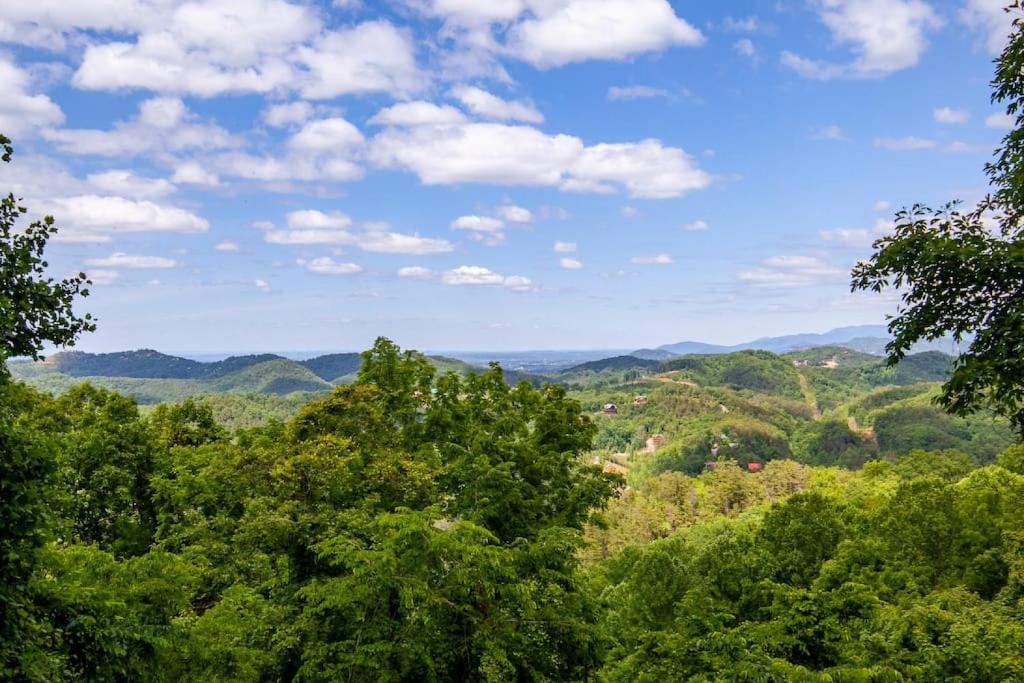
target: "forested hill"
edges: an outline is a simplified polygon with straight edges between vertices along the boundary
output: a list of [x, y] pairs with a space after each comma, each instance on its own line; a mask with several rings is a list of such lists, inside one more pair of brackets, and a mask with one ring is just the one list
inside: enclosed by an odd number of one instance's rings
[[[256, 354], [230, 357], [216, 362], [201, 362], [148, 349], [97, 354], [78, 352], [56, 353], [42, 361], [15, 360], [8, 363], [12, 375], [39, 389], [53, 393], [63, 393], [76, 384], [86, 382], [130, 395], [144, 405], [178, 401], [197, 395], [248, 394], [286, 395], [297, 392], [312, 393], [329, 391], [333, 386], [353, 382], [363, 360], [360, 353], [340, 353], [323, 355], [300, 361], [290, 359], [274, 354]], [[459, 374], [483, 373], [485, 368], [442, 356], [431, 356], [426, 359], [441, 372], [453, 371]], [[536, 385], [548, 379], [512, 371], [504, 371], [505, 378], [511, 385], [524, 380]]]

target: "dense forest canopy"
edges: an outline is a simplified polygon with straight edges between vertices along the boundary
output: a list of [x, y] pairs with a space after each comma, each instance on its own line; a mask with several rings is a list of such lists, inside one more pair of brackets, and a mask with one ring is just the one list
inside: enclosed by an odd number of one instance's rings
[[[283, 369], [278, 358], [233, 359], [213, 369], [160, 356], [158, 370], [137, 380], [218, 382], [239, 373], [260, 396], [158, 401], [143, 411], [134, 397], [86, 382], [69, 383], [52, 394], [0, 374], [0, 681], [1024, 681], [1024, 374], [1022, 146], [1024, 142], [1024, 26], [1019, 20], [997, 66], [994, 97], [1017, 121], [988, 170], [995, 190], [975, 211], [911, 209], [898, 214], [896, 229], [854, 273], [855, 289], [899, 289], [903, 303], [893, 322], [889, 369], [846, 348], [781, 355], [760, 351], [647, 360], [621, 356], [566, 371], [559, 383], [519, 382], [496, 366], [476, 373], [449, 359], [428, 358], [381, 338], [358, 359], [343, 354]], [[74, 310], [89, 284], [83, 275], [52, 280], [42, 254], [57, 225], [49, 218], [20, 227], [23, 210], [10, 195], [0, 209], [0, 361], [72, 343], [95, 324]], [[953, 364], [942, 354], [907, 355], [913, 343], [949, 333], [970, 346]], [[3, 161], [11, 160], [10, 142], [0, 136]], [[993, 211], [999, 229], [985, 227]]]

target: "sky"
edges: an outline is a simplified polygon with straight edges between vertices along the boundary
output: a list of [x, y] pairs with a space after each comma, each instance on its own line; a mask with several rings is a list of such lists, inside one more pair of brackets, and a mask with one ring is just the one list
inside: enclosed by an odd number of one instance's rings
[[21, 196], [31, 218], [52, 214], [61, 230], [46, 252], [54, 276], [86, 271], [95, 285], [81, 308], [99, 317], [99, 329], [77, 345], [88, 352], [146, 348], [180, 352], [360, 350], [384, 334], [405, 347], [436, 350], [639, 348], [686, 340], [722, 343], [885, 320], [896, 309], [893, 295], [849, 294], [849, 268], [871, 254], [871, 243], [891, 229], [895, 210], [915, 203], [976, 202], [988, 189], [983, 167], [1009, 127], [1009, 118], [989, 101], [993, 59], [1005, 42], [1010, 21], [995, 0], [481, 0], [0, 0], [0, 130], [15, 140], [15, 159], [0, 170], [0, 190]]

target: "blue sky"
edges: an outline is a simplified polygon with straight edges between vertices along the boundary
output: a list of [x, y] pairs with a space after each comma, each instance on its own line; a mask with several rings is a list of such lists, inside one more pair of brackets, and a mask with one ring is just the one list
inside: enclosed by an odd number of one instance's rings
[[631, 348], [692, 339], [720, 343], [883, 320], [895, 307], [892, 296], [850, 296], [848, 270], [890, 226], [895, 209], [915, 202], [976, 201], [987, 191], [982, 166], [1006, 131], [1006, 118], [989, 103], [988, 80], [1010, 23], [997, 0], [802, 0], [669, 2], [665, 0], [322, 0], [0, 0], [0, 129], [16, 140], [16, 162], [0, 170], [0, 181], [36, 213], [52, 213], [63, 230], [48, 254], [55, 275], [86, 270], [96, 282], [86, 307], [100, 318], [100, 330], [78, 346], [93, 351], [148, 347], [184, 352], [362, 349], [380, 333], [422, 349]]

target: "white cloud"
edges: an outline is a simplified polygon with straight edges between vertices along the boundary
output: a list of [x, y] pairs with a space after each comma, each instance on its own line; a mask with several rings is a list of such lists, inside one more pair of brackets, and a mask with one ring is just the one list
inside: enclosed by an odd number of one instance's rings
[[881, 212], [889, 210], [891, 206], [890, 202], [885, 200], [877, 200], [873, 206], [873, 210], [877, 212]]
[[87, 177], [87, 182], [92, 186], [104, 192], [135, 198], [156, 198], [166, 196], [176, 191], [175, 185], [165, 179], [157, 179], [141, 177], [127, 170], [112, 170], [107, 172], [92, 174]]
[[44, 94], [30, 94], [31, 79], [28, 73], [7, 59], [0, 57], [0, 89], [3, 93], [0, 103], [0, 130], [11, 137], [26, 134], [32, 130], [43, 127], [57, 125], [63, 122], [64, 115], [59, 106]]
[[228, 241], [224, 241], [215, 245], [214, 249], [221, 252], [233, 253], [238, 252], [242, 249], [236, 242]]
[[171, 178], [172, 182], [180, 184], [187, 184], [211, 187], [217, 186], [220, 182], [219, 178], [216, 174], [212, 173], [196, 162], [186, 162], [177, 166]]
[[873, 141], [875, 146], [883, 149], [899, 151], [909, 151], [933, 149], [938, 146], [934, 140], [921, 138], [912, 136], [908, 136], [900, 138], [877, 138]]
[[817, 257], [809, 256], [776, 256], [762, 260], [759, 267], [740, 272], [737, 278], [756, 287], [771, 288], [793, 288], [809, 286], [823, 282], [839, 279], [845, 276], [846, 272], [827, 263]]
[[115, 284], [120, 278], [120, 273], [116, 271], [105, 269], [93, 269], [86, 271], [87, 278], [91, 281], [93, 285], [100, 286], [107, 286]]
[[499, 217], [510, 223], [525, 224], [530, 223], [534, 221], [534, 215], [530, 210], [516, 205], [507, 204], [497, 207], [495, 211]]
[[971, 28], [983, 34], [987, 48], [990, 54], [996, 55], [1000, 53], [1007, 42], [1008, 36], [1012, 28], [1012, 20], [1014, 15], [1003, 11], [1008, 3], [1004, 0], [966, 0], [964, 6], [959, 12], [960, 19]]
[[426, 279], [432, 278], [435, 274], [434, 271], [424, 267], [414, 266], [410, 266], [408, 267], [403, 267], [398, 270], [399, 277], [407, 278]]
[[833, 124], [820, 127], [811, 134], [811, 139], [815, 140], [836, 141], [847, 141], [848, 139], [840, 126]]
[[296, 51], [297, 59], [304, 71], [304, 77], [300, 79], [300, 90], [305, 97], [312, 99], [331, 99], [341, 95], [376, 92], [385, 92], [397, 96], [412, 94], [422, 90], [426, 84], [426, 76], [421, 73], [416, 63], [412, 37], [385, 21], [369, 21], [350, 28], [341, 29], [324, 34], [310, 46], [303, 46]]
[[709, 229], [709, 225], [703, 220], [697, 220], [690, 223], [681, 226], [684, 231], [706, 231]]
[[326, 213], [316, 210], [301, 210], [290, 212], [287, 216], [287, 223], [289, 228], [296, 229], [315, 229], [319, 228], [336, 229], [342, 229], [348, 227], [352, 224], [351, 218], [343, 213], [336, 211]]
[[441, 277], [442, 282], [448, 285], [459, 286], [478, 286], [503, 287], [518, 291], [528, 291], [534, 288], [529, 278], [517, 275], [507, 276], [499, 274], [487, 268], [479, 266], [468, 266], [464, 265], [444, 272]]
[[137, 201], [115, 196], [81, 195], [69, 197], [35, 200], [31, 206], [41, 214], [53, 215], [64, 229], [56, 236], [59, 241], [78, 241], [109, 242], [112, 234], [154, 232], [197, 233], [206, 232], [209, 228], [208, 222], [195, 214], [180, 208], [159, 204], [146, 200]]
[[752, 15], [748, 17], [739, 19], [728, 16], [723, 20], [723, 25], [726, 30], [737, 32], [744, 32], [753, 33], [759, 31], [761, 27], [758, 17]]
[[536, 109], [532, 102], [525, 100], [519, 100], [515, 101], [505, 100], [477, 87], [467, 86], [458, 86], [452, 90], [452, 95], [465, 107], [472, 113], [482, 118], [503, 121], [521, 121], [531, 123], [541, 123], [544, 119], [543, 115]]
[[952, 153], [959, 153], [978, 154], [991, 152], [991, 147], [983, 144], [970, 144], [959, 141], [953, 141], [944, 147], [944, 151]]
[[620, 208], [619, 213], [622, 217], [630, 218], [634, 217], [640, 214], [640, 210], [635, 207], [631, 206], [624, 206]]
[[346, 153], [362, 144], [364, 140], [361, 132], [353, 125], [341, 117], [335, 117], [310, 122], [304, 125], [302, 129], [290, 138], [288, 142], [289, 146], [296, 150], [315, 154]]
[[452, 244], [446, 240], [442, 239], [422, 237], [417, 234], [410, 235], [379, 229], [373, 229], [361, 234], [357, 234], [354, 241], [355, 245], [364, 250], [372, 252], [414, 255], [427, 255], [452, 252], [454, 248]]
[[504, 222], [496, 218], [474, 215], [460, 216], [452, 222], [450, 228], [457, 230], [467, 230], [491, 233], [501, 233], [504, 227]]
[[853, 62], [842, 64], [808, 59], [786, 51], [782, 53], [782, 63], [805, 77], [819, 79], [846, 78], [877, 78], [916, 65], [927, 46], [926, 32], [941, 26], [941, 20], [928, 4], [921, 0], [814, 0], [821, 19], [829, 29], [836, 44], [849, 46], [855, 56]]
[[311, 245], [318, 244], [355, 246], [365, 251], [384, 253], [409, 254], [433, 254], [451, 252], [454, 248], [447, 240], [422, 237], [417, 234], [410, 235], [391, 231], [387, 224], [379, 223], [365, 224], [358, 228], [353, 228], [351, 219], [345, 214], [338, 212], [325, 213], [317, 210], [303, 210], [289, 213], [287, 217], [288, 229], [277, 229], [272, 226], [266, 230], [264, 238], [268, 243], [283, 245]]
[[666, 89], [642, 85], [636, 85], [632, 86], [610, 86], [607, 92], [607, 99], [614, 101], [622, 101], [646, 98], [667, 98], [671, 97], [671, 93]]
[[743, 38], [733, 43], [734, 50], [740, 55], [746, 58], [757, 61], [758, 56], [758, 52], [753, 42], [747, 38]]
[[411, 169], [426, 185], [456, 184], [468, 182], [513, 185], [558, 186], [566, 192], [615, 192], [615, 183], [625, 187], [634, 198], [669, 198], [707, 187], [712, 180], [682, 149], [663, 146], [658, 140], [650, 139], [637, 143], [603, 144], [585, 147], [580, 139], [570, 135], [549, 135], [531, 127], [489, 123], [472, 123], [463, 125], [388, 128], [373, 138], [370, 144], [370, 157], [379, 167]]
[[704, 38], [700, 31], [676, 15], [668, 0], [564, 0], [560, 2], [539, 2], [532, 5], [532, 16], [516, 24], [509, 30], [508, 49], [512, 54], [540, 68], [547, 68], [590, 59], [624, 59], [640, 53], [658, 51], [675, 46], [695, 46], [704, 43]]
[[319, 30], [319, 21], [309, 8], [279, 0], [209, 0], [178, 5], [162, 26], [144, 30], [134, 42], [113, 42], [88, 46], [73, 80], [75, 86], [86, 89], [111, 90], [133, 88], [210, 97], [226, 93], [267, 92], [292, 85], [295, 81], [295, 70], [288, 60], [297, 44], [312, 37]]
[[[894, 224], [891, 220], [878, 219], [871, 229], [849, 229], [843, 228], [821, 231], [820, 235], [823, 240], [837, 243], [852, 248], [864, 248], [869, 247], [878, 239], [890, 233], [894, 229]], [[883, 209], [876, 208], [876, 211], [885, 211], [888, 207], [888, 202], [879, 202], [885, 205]]]
[[577, 270], [583, 268], [583, 263], [577, 259], [569, 258], [562, 258], [559, 262], [561, 268], [571, 270]]
[[659, 253], [661, 254], [637, 256], [631, 258], [630, 262], [634, 264], [643, 265], [666, 265], [674, 263], [674, 259], [670, 254], [664, 253]]
[[176, 152], [188, 150], [209, 150], [226, 148], [236, 145], [238, 141], [229, 132], [214, 124], [198, 123], [180, 99], [159, 97], [143, 101], [140, 105], [138, 114], [133, 120], [116, 122], [110, 130], [90, 129], [49, 129], [43, 132], [44, 137], [54, 143], [63, 151], [76, 154], [127, 157], [149, 152]]
[[273, 105], [265, 109], [262, 114], [263, 119], [269, 126], [282, 127], [295, 124], [299, 125], [304, 123], [313, 116], [313, 107], [309, 102], [301, 101]]
[[423, 126], [406, 130], [388, 129], [373, 139], [371, 154], [379, 165], [406, 168], [417, 174], [423, 183], [430, 185], [476, 182], [522, 185], [557, 185], [562, 180], [567, 168], [581, 153], [583, 145], [579, 139], [568, 135], [547, 135], [531, 127], [484, 123], [474, 123], [461, 126], [439, 127]]
[[259, 290], [265, 292], [271, 292], [271, 287], [268, 282], [262, 279], [256, 279], [254, 282], [254, 286]]
[[405, 126], [459, 124], [466, 121], [466, 117], [461, 111], [449, 105], [438, 105], [425, 101], [402, 102], [381, 110], [369, 120], [371, 124]]
[[556, 253], [574, 253], [577, 249], [577, 244], [573, 242], [566, 242], [556, 241], [553, 248]]
[[116, 252], [107, 257], [87, 259], [84, 261], [85, 265], [109, 268], [152, 269], [168, 269], [178, 267], [182, 264], [176, 260], [154, 256], [132, 255], [121, 252]]
[[1008, 130], [1012, 129], [1016, 123], [1015, 119], [1006, 113], [993, 113], [985, 119], [985, 123], [986, 127], [995, 129]]
[[934, 120], [939, 123], [946, 124], [961, 124], [966, 123], [969, 119], [969, 112], [962, 109], [954, 109], [947, 107], [936, 108], [933, 113]]
[[649, 139], [638, 143], [609, 144], [605, 143], [587, 147], [579, 158], [571, 167], [569, 172], [576, 179], [601, 183], [608, 181], [620, 183], [625, 186], [631, 196], [637, 198], [666, 198], [682, 196], [690, 191], [707, 188], [711, 183], [711, 176], [697, 167], [692, 158], [679, 148], [665, 147], [657, 140]]
[[300, 259], [296, 262], [311, 272], [319, 274], [336, 275], [347, 275], [359, 273], [363, 271], [362, 267], [353, 263], [343, 263], [334, 261], [331, 257], [319, 257], [308, 261]]

